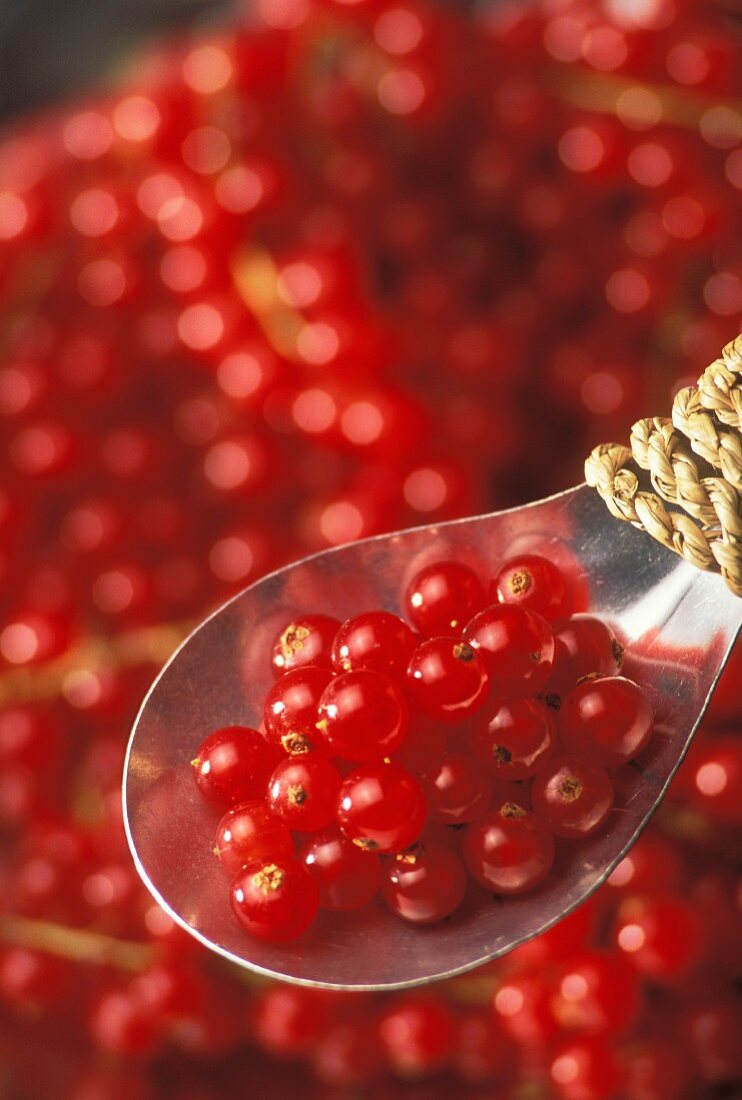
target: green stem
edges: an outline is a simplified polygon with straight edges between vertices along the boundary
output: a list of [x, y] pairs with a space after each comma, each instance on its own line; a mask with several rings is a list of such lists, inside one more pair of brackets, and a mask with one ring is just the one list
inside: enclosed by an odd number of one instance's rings
[[71, 928], [44, 920], [3, 914], [0, 918], [0, 941], [40, 951], [76, 962], [97, 965], [106, 965], [134, 972], [142, 971], [152, 960], [154, 953], [153, 948], [145, 943], [124, 941], [108, 935], [88, 930]]
[[0, 706], [50, 699], [64, 693], [67, 686], [81, 673], [141, 666], [149, 664], [162, 664], [196, 624], [187, 621], [149, 626], [110, 637], [101, 636], [83, 638], [63, 654], [39, 665], [13, 669], [0, 676]]

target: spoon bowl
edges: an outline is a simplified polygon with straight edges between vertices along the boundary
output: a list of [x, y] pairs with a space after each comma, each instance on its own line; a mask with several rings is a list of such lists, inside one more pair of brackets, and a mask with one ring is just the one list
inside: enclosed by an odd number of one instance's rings
[[[323, 552], [274, 572], [240, 593], [203, 622], [178, 649], [151, 687], [135, 723], [127, 752], [123, 793], [127, 837], [140, 875], [161, 906], [204, 945], [245, 968], [305, 985], [362, 990], [395, 989], [455, 976], [497, 957], [542, 932], [572, 911], [608, 877], [647, 823], [686, 752], [731, 649], [742, 619], [742, 605], [716, 576], [701, 573], [631, 526], [613, 521], [596, 493], [583, 485], [522, 508], [368, 539]], [[189, 763], [205, 734], [224, 725], [259, 725], [263, 698], [272, 680], [268, 656], [274, 636], [287, 621], [302, 613], [321, 612], [342, 619], [373, 607], [400, 613], [400, 599], [410, 578], [429, 562], [450, 557], [469, 563], [486, 576], [511, 555], [530, 550], [577, 566], [589, 591], [589, 611], [607, 620], [628, 648], [626, 673], [641, 682], [655, 708], [656, 726], [652, 742], [641, 758], [616, 773], [620, 804], [602, 831], [573, 844], [538, 889], [522, 896], [494, 899], [473, 888], [454, 916], [436, 926], [405, 924], [378, 900], [355, 914], [322, 913], [310, 931], [295, 942], [277, 946], [252, 939], [238, 925], [229, 906], [228, 880], [210, 848], [219, 816], [198, 794]]]

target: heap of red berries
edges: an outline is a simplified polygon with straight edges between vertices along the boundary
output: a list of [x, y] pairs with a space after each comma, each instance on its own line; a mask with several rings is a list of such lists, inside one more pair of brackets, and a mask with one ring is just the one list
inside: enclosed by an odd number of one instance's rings
[[226, 811], [217, 828], [214, 852], [232, 878], [231, 901], [236, 918], [254, 937], [279, 943], [306, 932], [319, 910], [348, 911], [363, 907], [380, 891], [390, 909], [406, 920], [426, 924], [448, 918], [463, 903], [469, 874], [485, 891], [506, 896], [533, 890], [550, 874], [558, 841], [586, 838], [608, 824], [615, 798], [610, 772], [643, 752], [652, 735], [652, 709], [640, 686], [619, 675], [624, 651], [607, 625], [593, 616], [573, 615], [569, 580], [548, 559], [530, 553], [508, 560], [486, 588], [476, 571], [458, 561], [433, 561], [412, 578], [402, 601], [410, 623], [386, 610], [366, 611], [342, 623], [326, 615], [302, 615], [281, 629], [270, 656], [276, 679], [265, 700], [261, 731], [237, 725], [215, 731], [201, 744], [192, 763], [202, 796]]
[[[738, 655], [663, 809], [610, 884], [568, 925], [470, 979], [435, 987], [423, 996], [321, 998], [305, 990], [250, 985], [179, 932], [137, 881], [121, 825], [120, 781], [126, 737], [148, 683], [193, 621], [260, 574], [304, 553], [351, 538], [523, 502], [579, 481], [583, 456], [594, 442], [624, 437], [632, 419], [662, 407], [742, 326], [741, 84], [739, 19], [731, 0], [546, 0], [532, 4], [473, 5], [476, 15], [425, 0], [255, 0], [247, 19], [163, 46], [115, 87], [18, 125], [0, 141], [0, 890], [0, 1092], [65, 1100], [218, 1100], [234, 1092], [318, 1096], [355, 1090], [370, 1100], [502, 1095], [503, 1100], [718, 1100], [739, 1093], [739, 862], [735, 835], [742, 803]], [[633, 988], [624, 1014], [610, 1011]]]

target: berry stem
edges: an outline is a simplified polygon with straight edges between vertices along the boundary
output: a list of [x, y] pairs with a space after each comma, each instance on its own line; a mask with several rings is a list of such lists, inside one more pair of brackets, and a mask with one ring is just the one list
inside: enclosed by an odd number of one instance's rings
[[302, 361], [297, 352], [297, 339], [305, 323], [300, 313], [282, 301], [278, 293], [278, 270], [270, 253], [256, 246], [238, 252], [232, 268], [232, 276], [236, 290], [261, 327], [270, 345], [281, 355], [292, 361]]
[[84, 929], [71, 928], [49, 921], [18, 916], [2, 915], [0, 919], [0, 941], [40, 951], [77, 962], [98, 965], [106, 965], [135, 972], [142, 970], [152, 961], [154, 950], [149, 944], [119, 940], [114, 937]]
[[491, 1004], [493, 997], [494, 978], [490, 975], [477, 976], [459, 977], [443, 983], [440, 988], [446, 998], [455, 1003], [470, 1005], [487, 1005]]
[[[653, 96], [660, 106], [664, 122], [692, 129], [697, 131], [702, 117], [707, 110], [719, 104], [718, 98], [708, 97], [664, 84], [653, 84], [627, 77], [593, 73], [585, 76], [570, 73], [567, 78], [557, 70], [555, 81], [559, 93], [566, 102], [575, 107], [593, 112], [620, 116], [625, 119], [634, 116], [634, 112], [641, 110], [640, 101], [634, 109], [630, 100], [624, 99], [623, 106], [620, 101], [628, 93], [644, 93], [649, 96]], [[742, 102], [730, 99], [725, 106], [742, 114]]]
[[82, 639], [60, 656], [36, 666], [14, 669], [0, 675], [0, 706], [52, 699], [63, 692], [69, 677], [82, 671], [92, 672], [163, 663], [196, 624], [194, 620], [150, 626], [126, 632], [115, 637], [93, 636]]
[[[126, 941], [91, 930], [72, 928], [49, 921], [18, 916], [4, 915], [0, 917], [0, 943], [13, 944], [83, 964], [109, 966], [135, 973], [142, 971], [153, 961], [155, 953], [152, 945], [138, 942]], [[495, 981], [493, 975], [457, 977], [441, 984], [440, 991], [445, 999], [460, 1005], [489, 1005], [492, 1000]], [[230, 965], [228, 970], [244, 984], [251, 987], [265, 986], [265, 979], [244, 968]]]

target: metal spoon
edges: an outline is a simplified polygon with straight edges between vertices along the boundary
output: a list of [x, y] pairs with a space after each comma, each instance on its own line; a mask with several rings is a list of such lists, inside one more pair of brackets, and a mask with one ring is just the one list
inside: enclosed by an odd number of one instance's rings
[[[271, 976], [315, 986], [390, 990], [457, 975], [503, 954], [558, 922], [603, 882], [644, 828], [687, 750], [742, 624], [742, 602], [730, 594], [718, 577], [700, 573], [633, 527], [613, 521], [596, 493], [582, 486], [527, 506], [495, 514], [373, 538], [321, 553], [275, 572], [232, 599], [194, 631], [165, 666], [146, 697], [130, 738], [124, 777], [124, 812], [129, 842], [140, 875], [162, 907], [203, 944], [236, 963]], [[210, 848], [218, 817], [198, 795], [189, 761], [206, 732], [227, 724], [259, 724], [261, 701], [271, 680], [267, 654], [273, 637], [285, 622], [302, 612], [326, 612], [340, 618], [374, 607], [399, 611], [399, 595], [412, 575], [428, 562], [449, 556], [479, 566], [485, 573], [512, 553], [529, 548], [557, 555], [568, 551], [581, 562], [590, 583], [591, 610], [610, 621], [632, 655], [628, 673], [639, 679], [654, 701], [657, 724], [648, 760], [622, 769], [620, 807], [611, 815], [609, 828], [586, 841], [572, 843], [563, 861], [535, 893], [495, 900], [474, 891], [456, 915], [435, 927], [408, 926], [379, 902], [356, 914], [322, 914], [311, 931], [293, 943], [277, 946], [254, 941], [237, 924], [229, 908], [228, 881]]]

